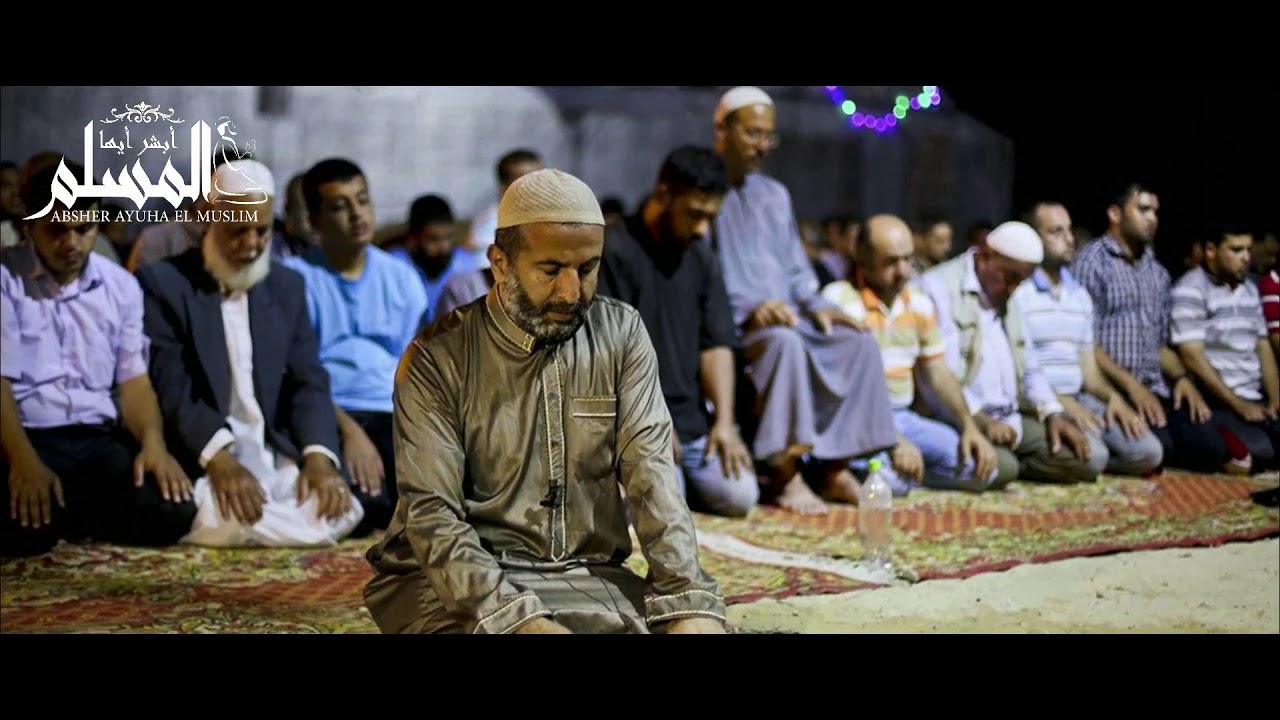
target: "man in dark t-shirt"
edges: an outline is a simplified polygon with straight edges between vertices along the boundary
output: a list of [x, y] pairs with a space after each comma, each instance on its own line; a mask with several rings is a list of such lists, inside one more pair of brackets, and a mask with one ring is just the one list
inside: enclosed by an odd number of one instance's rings
[[662, 387], [675, 429], [673, 447], [691, 508], [736, 517], [745, 516], [760, 498], [752, 460], [734, 424], [734, 349], [739, 341], [719, 265], [706, 239], [730, 183], [722, 160], [710, 149], [684, 145], [666, 156], [656, 187], [637, 214], [607, 229], [598, 292], [626, 302], [639, 310], [658, 357]]

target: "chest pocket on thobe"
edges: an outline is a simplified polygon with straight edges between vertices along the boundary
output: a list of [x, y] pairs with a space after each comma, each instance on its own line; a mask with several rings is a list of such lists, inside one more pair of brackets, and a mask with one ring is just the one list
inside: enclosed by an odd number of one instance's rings
[[571, 397], [570, 408], [570, 426], [573, 438], [573, 447], [578, 454], [576, 465], [580, 481], [598, 481], [613, 478], [615, 471], [617, 456], [617, 419], [618, 401], [616, 396]]

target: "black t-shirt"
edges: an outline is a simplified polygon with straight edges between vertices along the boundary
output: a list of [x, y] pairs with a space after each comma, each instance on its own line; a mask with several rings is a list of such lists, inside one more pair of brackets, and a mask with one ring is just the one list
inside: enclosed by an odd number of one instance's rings
[[660, 382], [680, 442], [695, 440], [708, 432], [710, 421], [700, 383], [700, 353], [718, 347], [735, 348], [739, 342], [720, 267], [708, 243], [702, 240], [684, 249], [673, 241], [655, 239], [638, 215], [607, 230], [597, 292], [632, 305], [639, 311], [654, 346], [660, 370]]

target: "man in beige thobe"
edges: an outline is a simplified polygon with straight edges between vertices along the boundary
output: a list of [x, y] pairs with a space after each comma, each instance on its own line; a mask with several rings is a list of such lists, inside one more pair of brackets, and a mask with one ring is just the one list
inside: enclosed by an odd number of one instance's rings
[[[395, 408], [397, 480], [401, 498], [385, 537], [367, 556], [376, 573], [364, 592], [367, 606], [383, 633], [724, 633], [724, 603], [717, 584], [700, 568], [693, 524], [678, 484], [671, 447], [672, 423], [661, 389], [655, 352], [636, 309], [594, 293], [603, 246], [603, 217], [592, 190], [574, 176], [550, 169], [530, 173], [514, 183], [500, 202], [497, 239], [488, 252], [496, 282], [485, 301], [465, 306], [428, 328], [409, 348], [398, 371]], [[628, 513], [650, 569], [643, 579], [623, 566], [632, 551]]]

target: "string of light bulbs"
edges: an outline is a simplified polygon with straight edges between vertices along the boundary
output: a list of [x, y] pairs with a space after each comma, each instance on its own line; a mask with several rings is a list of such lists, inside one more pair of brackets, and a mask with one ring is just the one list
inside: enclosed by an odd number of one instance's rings
[[900, 121], [905, 119], [909, 112], [931, 109], [938, 106], [942, 100], [938, 86], [922, 86], [920, 92], [914, 96], [899, 95], [892, 110], [881, 115], [860, 110], [854, 102], [846, 98], [839, 86], [824, 86], [834, 105], [847, 117], [854, 128], [873, 130], [881, 135], [894, 129]]

